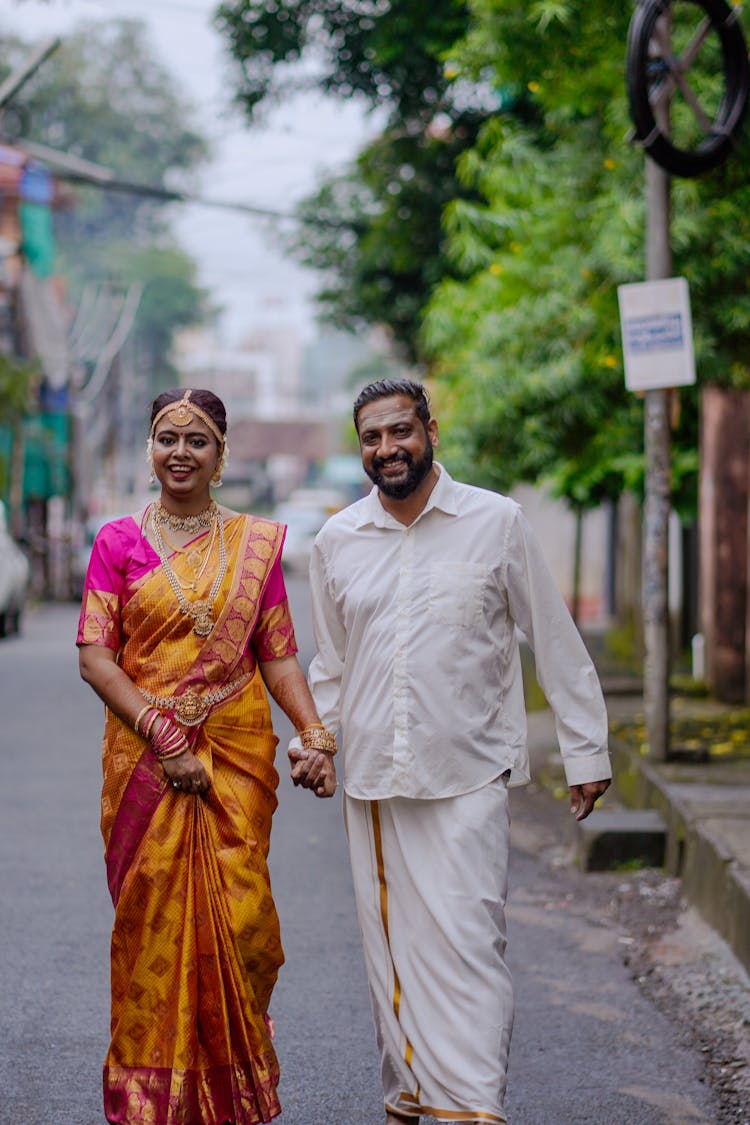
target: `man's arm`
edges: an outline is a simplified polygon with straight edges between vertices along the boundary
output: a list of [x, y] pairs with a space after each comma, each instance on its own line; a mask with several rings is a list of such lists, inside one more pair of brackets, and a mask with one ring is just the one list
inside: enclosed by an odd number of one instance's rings
[[[319, 720], [315, 706], [303, 673], [295, 655], [260, 663], [261, 672], [268, 691], [298, 731], [310, 726], [318, 726]], [[292, 760], [291, 776], [294, 784], [313, 789], [317, 797], [331, 797], [336, 791], [336, 775], [332, 755], [323, 751], [301, 751], [298, 761]]]
[[316, 652], [308, 671], [308, 681], [322, 722], [335, 733], [339, 731], [341, 712], [341, 687], [346, 647], [346, 632], [340, 619], [331, 587], [325, 558], [320, 543], [316, 542], [312, 551], [310, 566], [310, 582], [312, 617]]
[[506, 561], [506, 582], [511, 615], [524, 634], [535, 655], [537, 677], [555, 717], [556, 728], [571, 798], [571, 813], [581, 820], [589, 815], [596, 800], [610, 787], [611, 767], [607, 750], [608, 728], [606, 709], [598, 678], [590, 657], [545, 561], [538, 543], [520, 509], [509, 531]]
[[[337, 615], [335, 604], [328, 583], [322, 552], [317, 543], [313, 547], [309, 573], [313, 624], [316, 652], [308, 672], [308, 681], [320, 719], [326, 728], [337, 735], [340, 724], [340, 690], [345, 648], [345, 633]], [[296, 783], [304, 764], [305, 755], [299, 737], [295, 736], [289, 743], [288, 753], [292, 766], [292, 775]]]

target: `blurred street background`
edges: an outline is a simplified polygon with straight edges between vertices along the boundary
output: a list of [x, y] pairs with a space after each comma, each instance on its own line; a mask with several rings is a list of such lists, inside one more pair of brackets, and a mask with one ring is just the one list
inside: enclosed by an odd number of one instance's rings
[[[717, 1009], [750, 1019], [750, 994], [744, 995], [742, 974], [721, 941], [678, 907], [673, 879], [642, 871], [582, 875], [571, 863], [571, 838], [566, 807], [539, 789], [512, 791], [514, 849], [511, 868], [510, 951], [518, 1003], [509, 1086], [510, 1119], [526, 1125], [588, 1121], [619, 1125], [694, 1125], [747, 1120], [729, 1082], [723, 1096], [705, 1081], [707, 1058], [733, 1065], [721, 1021], [705, 1022], [709, 991]], [[22, 635], [0, 645], [0, 701], [6, 798], [0, 828], [0, 1076], [2, 1125], [101, 1125], [101, 1068], [108, 1041], [110, 906], [98, 827], [103, 707], [78, 677], [74, 643], [77, 607], [51, 603], [30, 613]], [[282, 1074], [283, 1125], [381, 1125], [383, 1117], [377, 1058], [338, 796], [325, 803], [291, 786], [284, 753], [290, 730], [277, 714], [279, 803], [272, 834], [271, 869], [286, 958], [272, 1002]], [[691, 981], [691, 992], [675, 1005], [656, 1005], [638, 978], [647, 973], [648, 950], [674, 927], [675, 916], [682, 918], [684, 938], [666, 946], [673, 972]], [[290, 578], [290, 593], [304, 662], [312, 652], [306, 582]], [[38, 693], [27, 701], [28, 684], [34, 681]], [[541, 736], [531, 753], [550, 747]], [[711, 1037], [690, 1037], [685, 1025]]]
[[[285, 565], [307, 659], [311, 653], [305, 571], [321, 523], [365, 490], [351, 418], [352, 398], [370, 380], [408, 375], [427, 382], [441, 429], [440, 459], [455, 476], [520, 500], [603, 679], [611, 715], [616, 781], [589, 836], [568, 825], [545, 702], [524, 653], [537, 785], [516, 796], [516, 941], [520, 1004], [509, 1102], [516, 1122], [750, 1122], [750, 139], [747, 118], [749, 8], [723, 0], [533, 0], [346, 0], [3, 0], [0, 18], [0, 763], [8, 773], [0, 839], [0, 1124], [89, 1125], [99, 1121], [99, 1068], [106, 1045], [108, 910], [97, 825], [101, 707], [78, 680], [72, 639], [92, 539], [103, 523], [149, 502], [145, 423], [153, 396], [171, 386], [212, 388], [227, 404], [229, 460], [221, 502], [286, 523]], [[338, 806], [307, 800], [283, 779], [273, 853], [288, 959], [276, 998], [286, 1120], [292, 1125], [369, 1125], [380, 1120], [380, 1095]], [[682, 303], [664, 310], [658, 286], [676, 280]]]

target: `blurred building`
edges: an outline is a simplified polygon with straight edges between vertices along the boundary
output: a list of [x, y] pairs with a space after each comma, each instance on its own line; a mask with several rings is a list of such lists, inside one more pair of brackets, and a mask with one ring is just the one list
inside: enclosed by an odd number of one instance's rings
[[36, 145], [24, 144], [0, 144], [0, 363], [11, 376], [33, 373], [24, 405], [0, 403], [0, 498], [6, 502], [14, 535], [25, 545], [32, 564], [32, 592], [38, 596], [66, 597], [71, 590], [71, 562], [97, 489], [102, 492], [108, 479], [122, 478], [122, 450], [128, 436], [129, 377], [122, 357], [140, 296], [138, 288], [88, 287], [75, 308], [68, 297], [64, 280], [56, 271], [54, 211], [75, 205], [75, 195], [57, 180], [51, 169], [79, 169], [84, 162], [64, 154], [50, 153], [50, 161], [39, 160]]
[[322, 471], [328, 459], [340, 453], [351, 440], [351, 390], [360, 369], [375, 361], [372, 348], [349, 334], [326, 332], [305, 345], [299, 327], [292, 325], [254, 329], [239, 346], [227, 349], [209, 329], [192, 329], [181, 334], [175, 354], [182, 384], [213, 390], [226, 404], [229, 423], [229, 466], [223, 495], [243, 509], [273, 504]]

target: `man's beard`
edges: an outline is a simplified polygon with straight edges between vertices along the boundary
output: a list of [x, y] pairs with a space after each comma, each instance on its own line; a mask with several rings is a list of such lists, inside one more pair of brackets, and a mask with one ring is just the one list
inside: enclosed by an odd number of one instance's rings
[[[373, 460], [371, 469], [366, 470], [368, 476], [383, 494], [392, 499], [398, 500], [405, 499], [414, 493], [432, 469], [434, 455], [432, 445], [426, 441], [424, 454], [417, 461], [408, 453], [404, 452], [393, 458]], [[395, 461], [402, 462], [406, 465], [408, 470], [406, 476], [395, 481], [383, 476], [380, 470], [385, 464], [389, 464]]]

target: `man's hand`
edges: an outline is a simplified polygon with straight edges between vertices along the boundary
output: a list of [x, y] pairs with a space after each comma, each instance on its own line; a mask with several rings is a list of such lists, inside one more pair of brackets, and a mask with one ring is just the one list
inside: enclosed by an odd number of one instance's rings
[[603, 780], [569, 787], [571, 800], [570, 812], [579, 822], [588, 817], [594, 807], [596, 800], [604, 794], [611, 784], [610, 778]]
[[288, 754], [291, 766], [291, 777], [295, 786], [300, 785], [304, 788], [312, 789], [318, 797], [333, 797], [337, 787], [335, 767], [332, 756], [322, 751], [316, 751], [295, 747], [290, 747]]

